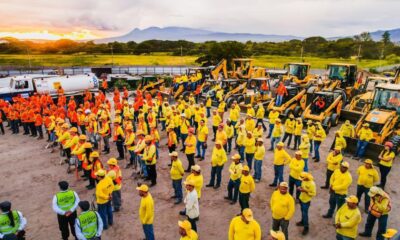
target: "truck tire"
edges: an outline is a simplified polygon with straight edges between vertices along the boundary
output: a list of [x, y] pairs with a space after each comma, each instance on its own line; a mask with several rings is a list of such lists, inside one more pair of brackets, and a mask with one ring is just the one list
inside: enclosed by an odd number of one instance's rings
[[350, 108], [350, 104], [346, 104], [344, 108], [344, 110], [349, 110]]
[[237, 99], [237, 103], [239, 104], [243, 102], [244, 102], [244, 96], [241, 95], [236, 98]]
[[339, 116], [335, 113], [333, 113], [331, 117], [331, 125], [333, 126], [337, 126], [339, 121]]
[[233, 97], [229, 97], [226, 101], [226, 107], [229, 108], [230, 108], [234, 100], [234, 98]]
[[326, 133], [327, 134], [328, 134], [332, 124], [331, 118], [327, 117], [326, 117], [323, 122], [322, 124], [325, 129]]
[[301, 113], [301, 107], [300, 106], [296, 106], [294, 109], [293, 113], [295, 117], [300, 117]]
[[284, 118], [289, 118], [289, 116], [292, 112], [293, 111], [289, 108], [287, 108], [284, 112], [284, 114], [282, 114], [286, 117]]
[[188, 91], [186, 91], [182, 93], [183, 99], [187, 100], [189, 98], [190, 92]]

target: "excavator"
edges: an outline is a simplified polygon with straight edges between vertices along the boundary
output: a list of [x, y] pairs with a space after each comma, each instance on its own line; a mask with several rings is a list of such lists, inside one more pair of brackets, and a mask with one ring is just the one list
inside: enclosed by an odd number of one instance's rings
[[264, 68], [256, 67], [252, 64], [254, 64], [254, 59], [242, 58], [236, 58], [232, 60], [232, 71], [229, 71], [229, 77], [231, 78], [240, 79], [244, 79], [248, 80], [253, 78], [264, 77], [265, 77], [265, 73], [266, 69]]
[[[378, 84], [374, 89], [372, 101], [371, 110], [361, 117], [357, 123], [355, 128], [356, 136], [362, 127], [364, 123], [368, 123], [370, 128], [373, 132], [373, 138], [366, 149], [365, 156], [374, 159], [378, 159], [378, 156], [383, 149], [386, 141], [392, 142], [396, 153], [398, 152], [400, 144], [399, 116], [400, 112], [400, 84], [383, 83], [385, 84]], [[358, 139], [357, 138], [347, 138], [347, 146], [346, 151], [355, 154]]]
[[308, 63], [288, 63], [284, 65], [284, 69], [286, 70], [286, 74], [281, 76], [281, 79], [284, 83], [288, 81], [291, 82], [295, 83], [300, 86], [303, 87], [309, 86], [311, 83], [317, 79], [317, 76], [310, 73], [311, 65]]
[[143, 75], [137, 88], [137, 90], [139, 90], [143, 92], [148, 91], [153, 97], [157, 93], [161, 85], [162, 86], [164, 83], [164, 79], [156, 77], [155, 75]]

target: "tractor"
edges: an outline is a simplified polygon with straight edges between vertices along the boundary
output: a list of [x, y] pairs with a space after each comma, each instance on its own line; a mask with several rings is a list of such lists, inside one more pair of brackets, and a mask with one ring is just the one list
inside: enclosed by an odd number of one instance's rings
[[288, 81], [291, 82], [295, 83], [302, 87], [304, 87], [308, 86], [314, 81], [317, 79], [317, 76], [310, 73], [311, 65], [308, 63], [289, 63], [284, 65], [284, 69], [286, 70], [286, 74], [281, 76], [281, 79], [284, 83]]

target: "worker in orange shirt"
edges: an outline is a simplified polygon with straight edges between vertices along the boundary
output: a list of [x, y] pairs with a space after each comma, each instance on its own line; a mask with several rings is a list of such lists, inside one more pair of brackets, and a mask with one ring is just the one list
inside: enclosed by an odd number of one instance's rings
[[282, 81], [280, 81], [279, 85], [276, 91], [276, 106], [281, 106], [281, 105], [283, 101], [283, 97], [288, 95], [287, 89]]
[[24, 134], [22, 135], [28, 135], [30, 134], [28, 122], [28, 113], [27, 109], [24, 109], [21, 113], [20, 118], [21, 116], [21, 122], [24, 130]]
[[86, 118], [85, 114], [84, 114], [82, 109], [80, 108], [76, 111], [78, 111], [77, 115], [78, 117], [78, 121], [77, 121], [82, 134], [86, 134], [85, 118]]
[[74, 110], [69, 110], [68, 115], [68, 117], [72, 126], [74, 127], [78, 127], [78, 115], [76, 111]]
[[118, 89], [119, 88], [115, 88], [114, 93], [114, 98], [113, 96], [114, 104], [120, 103], [120, 93]]
[[105, 77], [102, 82], [102, 88], [101, 89], [104, 95], [106, 95], [106, 90], [107, 92], [108, 86], [107, 80]]
[[29, 136], [36, 137], [37, 137], [37, 133], [35, 125], [35, 113], [33, 108], [31, 106], [28, 111], [28, 116], [27, 121], [30, 129], [31, 135]]
[[0, 129], [3, 136], [5, 133], [4, 129], [3, 122], [4, 115], [2, 110], [0, 108]]
[[124, 85], [123, 90], [123, 98], [124, 100], [128, 100], [129, 94], [129, 93], [126, 87]]
[[43, 119], [38, 108], [37, 110], [36, 108], [35, 113], [35, 123], [34, 121], [36, 131], [37, 131], [38, 134], [39, 132], [38, 140], [43, 139], [43, 131], [42, 127], [43, 123]]

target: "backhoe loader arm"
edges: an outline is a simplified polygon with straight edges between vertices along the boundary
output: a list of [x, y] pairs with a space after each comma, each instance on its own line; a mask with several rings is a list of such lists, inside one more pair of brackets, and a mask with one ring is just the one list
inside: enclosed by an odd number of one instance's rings
[[218, 80], [219, 74], [221, 71], [221, 70], [223, 71], [223, 75], [226, 80], [228, 78], [227, 71], [227, 61], [224, 59], [223, 58], [211, 72], [211, 75], [214, 80]]

